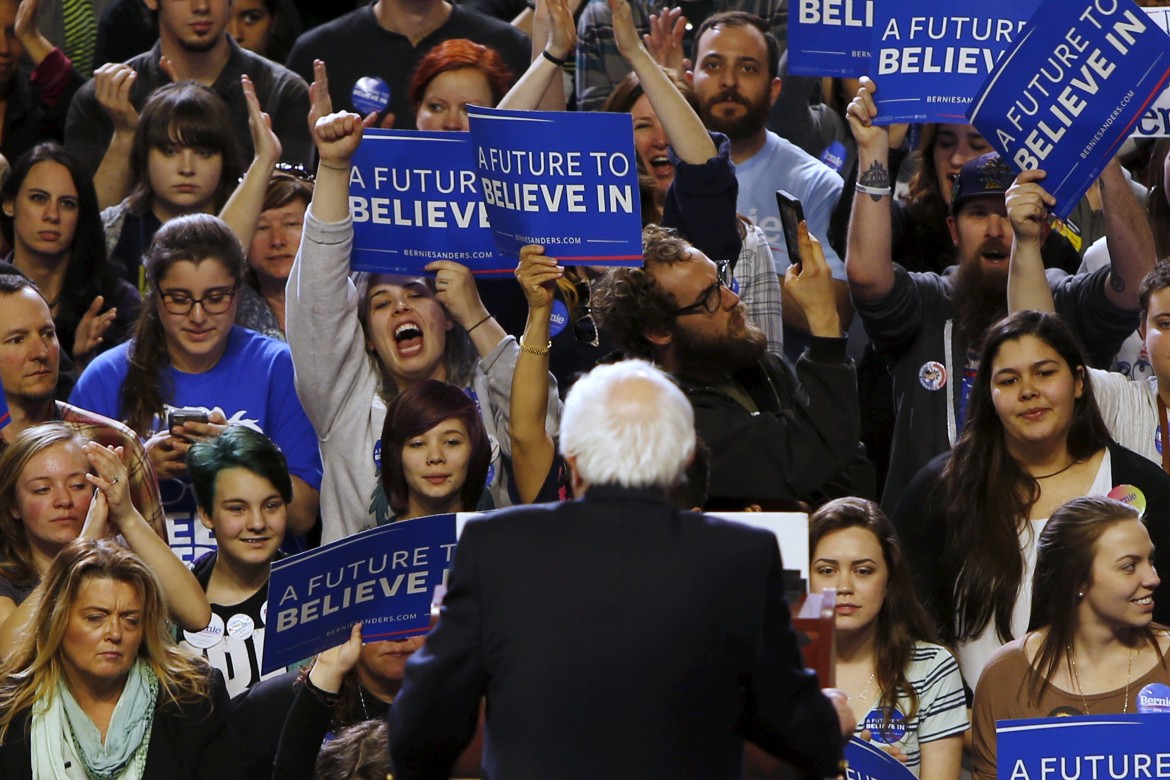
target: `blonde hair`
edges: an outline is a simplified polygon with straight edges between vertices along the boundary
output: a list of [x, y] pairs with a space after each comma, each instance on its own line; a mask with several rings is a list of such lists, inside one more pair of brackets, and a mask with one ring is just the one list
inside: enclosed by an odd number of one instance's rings
[[82, 585], [92, 579], [107, 579], [133, 586], [141, 599], [142, 638], [137, 657], [148, 665], [157, 677], [163, 702], [178, 705], [200, 699], [207, 693], [210, 670], [203, 661], [187, 654], [172, 644], [160, 585], [152, 572], [138, 556], [111, 540], [80, 538], [69, 543], [55, 559], [41, 584], [30, 597], [35, 609], [27, 630], [18, 637], [16, 646], [0, 666], [0, 745], [6, 740], [9, 728], [18, 714], [31, 709], [38, 702], [50, 702], [64, 677], [62, 660], [64, 637]]

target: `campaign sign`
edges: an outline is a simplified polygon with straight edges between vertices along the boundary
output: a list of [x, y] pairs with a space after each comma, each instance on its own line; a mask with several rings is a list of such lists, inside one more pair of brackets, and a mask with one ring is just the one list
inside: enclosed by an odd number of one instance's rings
[[1146, 107], [1161, 90], [1170, 71], [1170, 36], [1156, 27], [1132, 0], [1044, 0], [1017, 44], [983, 86], [970, 111], [970, 120], [996, 150], [1019, 170], [1044, 169], [1050, 173], [1042, 185], [1056, 200], [1055, 215], [1065, 219], [1106, 165]]
[[798, 75], [857, 77], [869, 73], [873, 17], [875, 0], [792, 0], [789, 5], [788, 72]]
[[435, 588], [444, 584], [457, 540], [457, 515], [447, 514], [396, 522], [356, 534], [323, 546], [273, 563], [269, 583], [263, 673], [291, 664], [343, 642], [354, 622], [363, 622], [363, 641], [399, 639], [428, 632]]
[[354, 241], [351, 262], [352, 270], [420, 275], [424, 266], [435, 260], [452, 260], [466, 265], [475, 273], [511, 272], [516, 260], [498, 257], [474, 170], [471, 140], [466, 133], [367, 129], [352, 161], [349, 198], [354, 228]]
[[844, 750], [847, 767], [844, 776], [846, 780], [915, 780], [915, 775], [898, 760], [876, 746], [857, 737], [853, 737], [845, 746]]
[[1170, 721], [1164, 714], [1131, 714], [999, 721], [996, 727], [998, 780], [1036, 780], [1056, 778], [1079, 778], [1083, 779], [1170, 777]]
[[1010, 48], [1038, 4], [1038, 0], [949, 0], [943, 4], [936, 0], [899, 0], [892, 2], [876, 3], [870, 44], [873, 58], [869, 72], [878, 85], [876, 98], [879, 124], [906, 122], [962, 122], [968, 105], [1005, 51]]
[[[1170, 136], [1170, 89], [1166, 89], [1158, 96], [1138, 119], [1133, 129], [1132, 135], [1136, 137], [1163, 137]], [[1170, 35], [1170, 8], [1162, 7], [1148, 7], [1143, 9], [1157, 27]]]
[[540, 244], [562, 264], [613, 265], [640, 265], [642, 257], [640, 206], [631, 117], [624, 113], [588, 112], [519, 112], [468, 106], [471, 135], [474, 146], [474, 164], [499, 254], [517, 258], [521, 245]]

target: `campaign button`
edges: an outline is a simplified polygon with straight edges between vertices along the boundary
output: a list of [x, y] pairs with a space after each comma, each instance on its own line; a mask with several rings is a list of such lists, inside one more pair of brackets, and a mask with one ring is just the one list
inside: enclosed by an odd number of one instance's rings
[[1127, 484], [1123, 484], [1114, 487], [1107, 495], [1108, 498], [1116, 500], [1134, 507], [1140, 515], [1144, 515], [1147, 505], [1144, 493], [1138, 488], [1132, 485]]
[[947, 382], [947, 371], [944, 365], [936, 361], [928, 361], [920, 368], [918, 376], [921, 384], [924, 388], [930, 391], [937, 391], [943, 388]]
[[872, 710], [865, 716], [863, 728], [870, 731], [872, 741], [881, 744], [894, 744], [905, 736], [907, 728], [906, 718], [899, 710], [895, 709], [890, 713], [887, 721], [887, 715], [888, 709], [879, 707]]
[[373, 112], [382, 112], [388, 106], [390, 98], [390, 91], [386, 82], [380, 78], [369, 76], [365, 76], [356, 81], [352, 90], [351, 97], [354, 107], [364, 115]]
[[251, 637], [255, 628], [255, 624], [252, 618], [246, 614], [238, 613], [229, 618], [226, 628], [228, 636], [241, 641], [245, 641]]
[[184, 638], [191, 646], [201, 649], [207, 649], [213, 647], [221, 642], [224, 636], [224, 622], [220, 616], [213, 613], [210, 622], [206, 628], [198, 632], [183, 631]]
[[568, 309], [564, 302], [558, 300], [554, 300], [550, 317], [550, 338], [554, 337], [563, 331], [570, 319]]
[[261, 625], [266, 625], [267, 603], [268, 602], [264, 602], [260, 608], [260, 621]]
[[1170, 686], [1160, 683], [1152, 683], [1145, 686], [1138, 692], [1137, 699], [1138, 713], [1170, 713]]

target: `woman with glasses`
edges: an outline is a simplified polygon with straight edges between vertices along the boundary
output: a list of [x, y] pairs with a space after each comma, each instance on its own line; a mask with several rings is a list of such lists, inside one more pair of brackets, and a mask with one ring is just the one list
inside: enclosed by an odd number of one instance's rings
[[245, 262], [240, 243], [224, 222], [210, 215], [196, 214], [172, 219], [158, 231], [145, 257], [149, 291], [132, 341], [100, 356], [85, 370], [70, 399], [73, 403], [127, 423], [142, 439], [160, 480], [172, 546], [187, 563], [216, 547], [211, 532], [199, 522], [184, 459], [192, 443], [222, 433], [228, 424], [244, 424], [262, 431], [278, 445], [287, 459], [294, 492], [288, 507], [288, 527], [292, 534], [305, 534], [315, 521], [322, 470], [315, 435], [294, 390], [291, 358], [287, 345], [233, 324], [238, 293], [244, 278]]

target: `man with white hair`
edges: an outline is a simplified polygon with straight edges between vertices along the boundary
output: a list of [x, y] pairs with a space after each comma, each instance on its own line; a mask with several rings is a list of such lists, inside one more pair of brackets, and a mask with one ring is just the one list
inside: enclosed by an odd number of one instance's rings
[[474, 734], [481, 697], [487, 696], [485, 773], [494, 778], [663, 778], [709, 780], [740, 778], [744, 738], [792, 763], [808, 776], [827, 777], [839, 774], [843, 734], [852, 732], [854, 720], [842, 693], [819, 691], [814, 677], [804, 672], [785, 602], [779, 549], [772, 534], [679, 510], [667, 500], [666, 491], [681, 479], [696, 447], [692, 405], [667, 376], [647, 362], [636, 360], [596, 368], [576, 383], [567, 398], [561, 422], [561, 444], [578, 500], [564, 503], [510, 508], [467, 524], [458, 543], [441, 617], [422, 648], [408, 662], [404, 684], [389, 718], [393, 775], [400, 780], [449, 777], [451, 765]]

